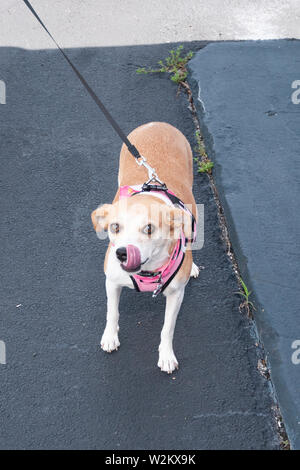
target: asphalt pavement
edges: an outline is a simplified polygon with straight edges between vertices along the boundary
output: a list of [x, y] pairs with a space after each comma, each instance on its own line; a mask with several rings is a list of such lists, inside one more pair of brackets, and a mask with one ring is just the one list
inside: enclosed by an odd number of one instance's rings
[[293, 448], [300, 449], [300, 336], [298, 286], [299, 282], [299, 242], [300, 220], [298, 207], [300, 174], [299, 161], [300, 136], [299, 89], [300, 42], [295, 40], [232, 42], [211, 44], [199, 51], [189, 64], [192, 72], [190, 79], [196, 101], [209, 157], [215, 162], [214, 176], [227, 220], [231, 239], [243, 279], [253, 291], [256, 307], [255, 317], [259, 335], [265, 346], [272, 379], [291, 443]]
[[[106, 355], [99, 346], [106, 316], [103, 265], [106, 243], [97, 239], [90, 222], [90, 213], [98, 204], [111, 201], [117, 188], [118, 160], [121, 142], [57, 50], [27, 50], [4, 46], [0, 50], [1, 78], [7, 85], [6, 105], [0, 105], [1, 127], [1, 248], [2, 270], [0, 339], [5, 341], [7, 353], [6, 365], [0, 364], [0, 448], [95, 449], [278, 449], [279, 442], [272, 410], [274, 404], [270, 383], [257, 371], [257, 362], [264, 353], [257, 348], [254, 325], [240, 312], [237, 282], [222, 241], [214, 199], [206, 175], [195, 175], [194, 193], [197, 202], [205, 205], [205, 241], [203, 249], [195, 253], [195, 262], [203, 267], [199, 278], [188, 285], [175, 332], [175, 349], [181, 368], [170, 376], [157, 369], [158, 345], [164, 310], [164, 299], [124, 290], [121, 300], [120, 336], [121, 346], [118, 352]], [[136, 67], [151, 65], [166, 56], [172, 44], [151, 46], [76, 48], [68, 50], [69, 55], [127, 133], [142, 123], [153, 121], [166, 121], [178, 127], [194, 146], [194, 125], [183, 94], [176, 97], [177, 87], [164, 75], [142, 76], [136, 74]], [[202, 43], [185, 44], [186, 50], [199, 49]]]

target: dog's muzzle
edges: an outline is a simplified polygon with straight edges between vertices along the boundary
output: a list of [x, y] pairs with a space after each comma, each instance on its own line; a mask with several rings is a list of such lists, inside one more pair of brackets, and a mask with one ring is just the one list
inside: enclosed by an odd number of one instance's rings
[[139, 271], [139, 270], [141, 266], [141, 255], [140, 251], [136, 246], [132, 245], [128, 245], [125, 247], [119, 247], [116, 251], [116, 255], [121, 264], [122, 269], [123, 269], [128, 272], [132, 272]]

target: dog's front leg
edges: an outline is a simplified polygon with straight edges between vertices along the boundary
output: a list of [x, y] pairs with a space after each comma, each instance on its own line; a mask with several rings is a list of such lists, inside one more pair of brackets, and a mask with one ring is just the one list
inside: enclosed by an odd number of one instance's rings
[[101, 341], [101, 348], [105, 351], [110, 352], [118, 348], [120, 344], [118, 337], [119, 325], [118, 326], [119, 318], [119, 303], [122, 287], [106, 278], [107, 309], [107, 320], [106, 325]]
[[173, 339], [174, 331], [176, 323], [177, 316], [181, 306], [184, 295], [185, 286], [175, 289], [171, 289], [170, 286], [166, 294], [166, 307], [164, 324], [161, 333], [161, 341], [159, 347], [159, 356], [158, 367], [163, 371], [168, 373], [172, 373], [176, 367], [178, 369], [178, 362], [175, 356], [173, 349]]

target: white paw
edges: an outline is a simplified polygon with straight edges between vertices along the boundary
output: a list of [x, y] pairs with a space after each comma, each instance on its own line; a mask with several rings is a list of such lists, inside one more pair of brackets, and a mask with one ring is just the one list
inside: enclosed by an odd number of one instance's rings
[[171, 351], [165, 350], [167, 351], [163, 351], [163, 349], [160, 349], [159, 355], [158, 366], [161, 370], [170, 374], [176, 369], [178, 369], [178, 362], [172, 350]]
[[197, 278], [199, 275], [200, 269], [199, 271], [198, 265], [197, 267], [195, 263], [193, 263], [192, 266], [190, 276], [191, 277]]
[[117, 332], [107, 331], [105, 330], [101, 339], [101, 347], [104, 351], [108, 352], [112, 352], [113, 350], [117, 350], [120, 345]]

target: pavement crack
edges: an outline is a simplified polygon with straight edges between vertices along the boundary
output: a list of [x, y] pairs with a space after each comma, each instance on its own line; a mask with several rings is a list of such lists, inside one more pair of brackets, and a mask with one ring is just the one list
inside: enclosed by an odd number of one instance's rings
[[[209, 181], [217, 209], [218, 219], [221, 232], [221, 237], [225, 244], [226, 253], [230, 261], [238, 283], [240, 286], [241, 282], [241, 274], [229, 235], [229, 231], [224, 209], [223, 208], [216, 185], [214, 177], [212, 172], [206, 172]], [[205, 144], [196, 107], [194, 102], [192, 90], [187, 80], [181, 83], [185, 90], [188, 98], [188, 108], [190, 111], [195, 128], [195, 132], [199, 135], [205, 146]], [[276, 399], [273, 408], [273, 415], [280, 441], [280, 445], [282, 449], [289, 448], [289, 443], [277, 401]], [[195, 415], [194, 418], [199, 419], [209, 417], [225, 418], [225, 417], [238, 415], [243, 416], [251, 416], [253, 415], [266, 417], [268, 414], [246, 411], [229, 411], [220, 414], [216, 413], [212, 413]], [[250, 326], [256, 325], [256, 324], [252, 311], [247, 316]], [[261, 348], [261, 353], [265, 355], [264, 349], [260, 339], [255, 332], [257, 339], [255, 346], [260, 344]], [[198, 99], [204, 111], [205, 111], [205, 106], [201, 97], [201, 90], [199, 89]], [[267, 365], [267, 371], [273, 388], [274, 389], [269, 370]], [[267, 362], [264, 358], [263, 361], [267, 364]]]

